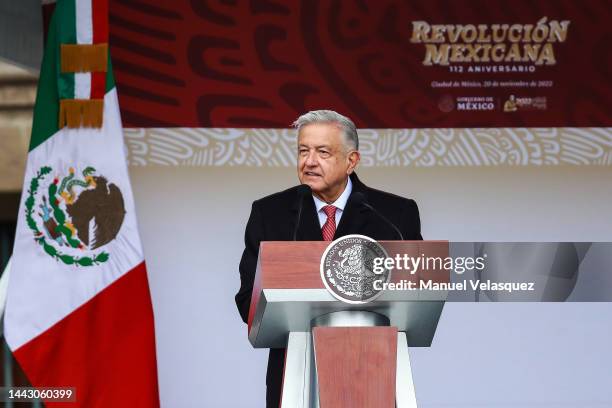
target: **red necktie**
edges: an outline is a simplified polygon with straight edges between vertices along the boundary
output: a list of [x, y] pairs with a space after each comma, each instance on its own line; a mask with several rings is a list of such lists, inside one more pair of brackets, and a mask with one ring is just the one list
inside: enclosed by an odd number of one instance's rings
[[322, 207], [322, 209], [328, 218], [322, 228], [322, 233], [324, 241], [332, 241], [336, 230], [335, 215], [337, 207], [329, 205]]

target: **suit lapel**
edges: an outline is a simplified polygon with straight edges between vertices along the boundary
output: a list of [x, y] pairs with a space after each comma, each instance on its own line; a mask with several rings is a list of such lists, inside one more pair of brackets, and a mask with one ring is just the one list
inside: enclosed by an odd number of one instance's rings
[[309, 241], [319, 241], [323, 240], [322, 233], [314, 201], [312, 197], [304, 197], [304, 205], [302, 215], [302, 219], [298, 236], [300, 240]]
[[[297, 240], [304, 241], [319, 241], [323, 240], [322, 232], [320, 226], [313, 198], [309, 196], [307, 197], [303, 197], [303, 205], [300, 223], [297, 233]], [[299, 206], [299, 202], [297, 197], [292, 208], [296, 220]]]
[[371, 210], [362, 205], [358, 205], [353, 198], [356, 192], [361, 192], [367, 198], [367, 187], [360, 181], [355, 173], [350, 175], [353, 187], [346, 206], [336, 230], [334, 237], [336, 239], [342, 236], [352, 234], [363, 234], [370, 219], [370, 214]]

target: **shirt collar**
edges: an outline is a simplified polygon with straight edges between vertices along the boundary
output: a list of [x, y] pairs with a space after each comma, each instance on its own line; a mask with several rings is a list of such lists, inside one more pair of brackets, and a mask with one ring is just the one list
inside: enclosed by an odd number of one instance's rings
[[[342, 194], [338, 197], [336, 201], [330, 204], [336, 207], [340, 210], [343, 211], [345, 207], [349, 197], [352, 191], [352, 182], [349, 176], [345, 189]], [[314, 200], [317, 212], [321, 211], [324, 206], [328, 205], [327, 203], [321, 200], [317, 197], [313, 195]]]

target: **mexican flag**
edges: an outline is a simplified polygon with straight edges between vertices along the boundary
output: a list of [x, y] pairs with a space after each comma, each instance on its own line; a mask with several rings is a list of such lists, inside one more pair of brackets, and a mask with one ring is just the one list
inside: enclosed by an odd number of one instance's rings
[[59, 0], [51, 20], [40, 76], [33, 126], [11, 267], [4, 323], [5, 339], [34, 387], [75, 387], [77, 401], [67, 406], [102, 407], [159, 407], [153, 313], [143, 252], [138, 232], [134, 201], [129, 179], [117, 96], [108, 51], [108, 0]]

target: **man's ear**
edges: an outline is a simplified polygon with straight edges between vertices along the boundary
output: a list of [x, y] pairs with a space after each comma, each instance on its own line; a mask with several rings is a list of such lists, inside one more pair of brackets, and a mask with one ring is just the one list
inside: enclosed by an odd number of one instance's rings
[[349, 166], [347, 170], [347, 174], [349, 175], [354, 171], [358, 164], [360, 160], [360, 155], [359, 151], [351, 151], [348, 155], [348, 160]]

